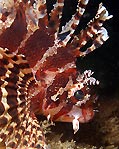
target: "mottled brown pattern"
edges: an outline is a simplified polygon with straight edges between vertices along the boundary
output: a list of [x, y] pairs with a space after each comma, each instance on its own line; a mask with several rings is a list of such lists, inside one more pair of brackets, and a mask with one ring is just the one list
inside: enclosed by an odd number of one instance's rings
[[[40, 29], [38, 30], [31, 36], [30, 37], [26, 42], [25, 45], [25, 47], [23, 47], [22, 51], [25, 55], [28, 61], [29, 61], [29, 65], [32, 67], [36, 64], [39, 59], [41, 59], [48, 48], [49, 47], [53, 46], [54, 37], [51, 37], [47, 35], [45, 31], [43, 31]], [[31, 56], [32, 54], [32, 58], [31, 60]]]
[[0, 47], [7, 48], [11, 50], [11, 51], [15, 51], [20, 44], [23, 39], [23, 38], [25, 35], [27, 30], [26, 27], [26, 22], [24, 9], [21, 3], [17, 11], [16, 17], [12, 25], [3, 32], [0, 37]]
[[[76, 12], [66, 24], [65, 26], [61, 26], [62, 14], [64, 6], [64, 0], [57, 0], [53, 7], [54, 7], [47, 15], [47, 6], [45, 0], [9, 0], [4, 3], [0, 2], [0, 70], [0, 142], [5, 144], [6, 148], [29, 148], [31, 147], [41, 149], [47, 149], [44, 136], [38, 121], [37, 120], [35, 114], [42, 114], [52, 120], [57, 121], [72, 122], [73, 124], [74, 134], [79, 130], [78, 123], [87, 122], [92, 119], [94, 115], [93, 104], [95, 100], [90, 89], [90, 86], [100, 84], [96, 79], [92, 77], [92, 72], [88, 70], [81, 74], [76, 68], [76, 63], [77, 57], [84, 56], [97, 48], [101, 45], [109, 38], [106, 29], [102, 27], [104, 22], [112, 17], [108, 15], [108, 11], [101, 3], [94, 19], [88, 23], [87, 27], [77, 35], [75, 35], [75, 29], [77, 28], [81, 18], [84, 13], [88, 0], [78, 0]], [[82, 52], [81, 49], [90, 40], [92, 40], [92, 45]], [[76, 99], [75, 94], [78, 90], [84, 95], [82, 97], [80, 93]]]

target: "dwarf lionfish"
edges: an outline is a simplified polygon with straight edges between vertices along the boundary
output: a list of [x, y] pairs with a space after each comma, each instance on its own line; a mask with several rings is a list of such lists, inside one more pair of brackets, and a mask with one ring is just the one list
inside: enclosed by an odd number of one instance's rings
[[[81, 17], [84, 13], [89, 0], [78, 0], [77, 8], [75, 13], [66, 25], [61, 27], [62, 12], [64, 4], [64, 0], [57, 0], [53, 8], [49, 14], [47, 11], [46, 0], [0, 0], [0, 141], [8, 148], [27, 148], [31, 147], [36, 148], [47, 148], [44, 135], [35, 114], [44, 114], [49, 120], [53, 121], [72, 122], [74, 131], [75, 134], [79, 128], [79, 123], [85, 123], [94, 117], [93, 103], [95, 99], [91, 92], [90, 86], [95, 85], [99, 83], [96, 79], [92, 77], [93, 72], [90, 69], [81, 74], [76, 68], [76, 64], [75, 64], [77, 57], [84, 56], [99, 47], [109, 38], [106, 30], [103, 26], [103, 22], [111, 18], [106, 9], [101, 3], [95, 17], [88, 24], [86, 28], [81, 30], [79, 34], [75, 36], [75, 31], [80, 21]], [[90, 40], [92, 40], [92, 45], [82, 52], [80, 49]]]

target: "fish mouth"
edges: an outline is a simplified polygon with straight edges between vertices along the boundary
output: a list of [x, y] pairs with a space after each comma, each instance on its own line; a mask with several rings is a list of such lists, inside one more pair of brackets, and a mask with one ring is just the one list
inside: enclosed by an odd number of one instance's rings
[[74, 105], [73, 106], [70, 112], [66, 113], [67, 114], [62, 115], [55, 120], [56, 121], [67, 122], [71, 122], [73, 127], [74, 133], [75, 134], [79, 129], [79, 124], [82, 123], [86, 123], [90, 121], [94, 116], [94, 111], [92, 106], [89, 106], [89, 107], [85, 105], [83, 107], [79, 107]]

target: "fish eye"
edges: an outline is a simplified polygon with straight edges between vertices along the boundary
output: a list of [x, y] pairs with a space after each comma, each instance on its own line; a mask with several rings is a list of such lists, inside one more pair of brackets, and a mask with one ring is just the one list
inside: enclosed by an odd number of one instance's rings
[[74, 97], [79, 100], [82, 100], [84, 98], [84, 94], [82, 90], [78, 90], [74, 93]]

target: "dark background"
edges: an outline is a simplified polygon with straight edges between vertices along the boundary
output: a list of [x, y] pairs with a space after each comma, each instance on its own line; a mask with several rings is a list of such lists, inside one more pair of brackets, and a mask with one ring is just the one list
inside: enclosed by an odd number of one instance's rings
[[[104, 26], [107, 30], [110, 37], [101, 47], [97, 49], [93, 52], [89, 54], [85, 57], [79, 57], [77, 60], [77, 68], [78, 68], [80, 72], [82, 72], [87, 69], [87, 70], [91, 69], [94, 73], [94, 77], [100, 81], [98, 88], [96, 88], [97, 94], [100, 97], [98, 101], [97, 108], [98, 112], [95, 113], [95, 118], [90, 122], [85, 124], [81, 124], [80, 127], [80, 131], [77, 132], [76, 135], [73, 135], [72, 126], [70, 123], [56, 123], [57, 126], [52, 128], [52, 132], [55, 132], [56, 134], [63, 133], [63, 137], [62, 137], [61, 141], [74, 139], [77, 143], [89, 144], [96, 145], [97, 148], [100, 148], [100, 146], [104, 146], [105, 149], [107, 147], [105, 146], [110, 146], [115, 149], [119, 144], [119, 132], [118, 127], [119, 121], [119, 53], [118, 55], [119, 49], [119, 7], [118, 0], [90, 0], [85, 13], [81, 20], [81, 21], [75, 33], [78, 34], [78, 33], [81, 29], [85, 28], [90, 19], [92, 19], [95, 15], [97, 11], [99, 5], [102, 1], [104, 5], [107, 9], [109, 13], [110, 14], [114, 17], [104, 23]], [[63, 25], [70, 20], [72, 14], [74, 14], [76, 9], [77, 1], [78, 0], [65, 0], [65, 7], [63, 11], [62, 25]], [[51, 0], [48, 0], [48, 8], [52, 10], [52, 7]], [[56, 0], [52, 0], [53, 3]], [[51, 137], [52, 139], [52, 134]], [[78, 147], [80, 146], [79, 144]]]
[[[77, 62], [77, 66], [80, 71], [82, 72], [87, 69], [87, 70], [90, 69], [95, 72], [94, 77], [100, 81], [100, 84], [98, 88], [99, 95], [100, 95], [112, 96], [119, 91], [119, 53], [118, 55], [119, 47], [119, 20], [119, 5], [117, 0], [89, 0], [89, 4], [87, 5], [85, 13], [81, 20], [79, 25], [77, 28], [75, 33], [78, 34], [78, 33], [81, 29], [85, 28], [87, 24], [95, 15], [97, 11], [99, 4], [102, 2], [107, 9], [109, 13], [110, 14], [114, 17], [104, 23], [104, 26], [107, 30], [110, 37], [100, 48], [96, 49], [96, 50], [85, 57], [81, 58], [83, 57], [78, 58]], [[65, 0], [65, 6], [63, 10], [63, 17], [61, 21], [61, 25], [65, 25], [65, 24], [71, 17], [75, 12], [77, 4], [77, 0]], [[55, 0], [47, 0], [47, 5], [49, 12], [53, 7], [52, 5], [57, 1]]]
[[[96, 50], [85, 57], [83, 58], [78, 58], [77, 65], [77, 66], [81, 72], [87, 69], [90, 69], [95, 72], [94, 75], [100, 82], [99, 88], [98, 89], [99, 95], [110, 96], [114, 96], [119, 90], [119, 53], [118, 55], [119, 49], [119, 26], [118, 22], [119, 18], [119, 5], [117, 1], [115, 0], [112, 1], [108, 0], [90, 0], [85, 12], [84, 17], [82, 17], [81, 21], [77, 29], [77, 32], [86, 26], [87, 22], [89, 22], [95, 15], [97, 11], [100, 2], [101, 3], [102, 2], [107, 9], [109, 13], [110, 14], [114, 17], [104, 23], [104, 26], [107, 30], [110, 37], [100, 48], [96, 49]], [[69, 5], [72, 4], [71, 8], [70, 6], [66, 8], [67, 13], [64, 14], [69, 14], [75, 10], [76, 6], [77, 0], [74, 0], [74, 4], [72, 0], [65, 0], [65, 4], [67, 2]], [[67, 9], [73, 9], [71, 10], [67, 11], [69, 10]], [[68, 18], [66, 15], [65, 18]]]
[[94, 1], [96, 0], [90, 0], [89, 9], [92, 8], [92, 10], [89, 10], [93, 16], [95, 13], [95, 8], [97, 8], [97, 3], [98, 5], [101, 1], [107, 9], [109, 13], [113, 15], [113, 18], [109, 20], [104, 23], [104, 26], [107, 30], [110, 37], [102, 46], [84, 58], [79, 59], [78, 62], [78, 66], [81, 66], [81, 70], [83, 67], [83, 70], [88, 69], [90, 69], [94, 71], [95, 73], [95, 77], [100, 81], [99, 90], [99, 95], [114, 96], [119, 90], [119, 53], [118, 55], [119, 49], [119, 26], [118, 22], [119, 18], [119, 4], [115, 1], [100, 0]]
[[[53, 138], [52, 135], [54, 131], [55, 133], [54, 137], [56, 137], [56, 134], [63, 134], [61, 141], [70, 140], [74, 139], [77, 143], [89, 144], [96, 145], [97, 149], [98, 148], [103, 145], [105, 149], [106, 148], [105, 146], [111, 145], [112, 149], [114, 144], [114, 149], [118, 147], [115, 146], [119, 146], [119, 132], [118, 127], [119, 121], [119, 53], [118, 55], [119, 47], [119, 11], [119, 5], [117, 0], [90, 0], [85, 13], [81, 20], [81, 21], [75, 32], [77, 35], [81, 29], [85, 28], [87, 23], [94, 17], [97, 11], [99, 5], [102, 1], [104, 5], [107, 9], [110, 15], [114, 15], [112, 16], [114, 17], [104, 23], [104, 26], [107, 30], [110, 37], [101, 47], [97, 49], [93, 52], [89, 54], [85, 57], [79, 57], [77, 60], [77, 68], [78, 68], [80, 72], [91, 69], [94, 73], [94, 77], [100, 81], [98, 88], [96, 88], [97, 94], [100, 97], [97, 104], [95, 106], [98, 112], [95, 113], [95, 118], [90, 122], [85, 124], [81, 124], [80, 127], [80, 131], [75, 134], [77, 135], [73, 135], [73, 132], [71, 123], [56, 123], [56, 127], [52, 127], [52, 133], [50, 138]], [[65, 0], [65, 7], [63, 11], [63, 16], [61, 25], [63, 25], [70, 20], [72, 14], [74, 14], [76, 9], [77, 4], [77, 0]], [[53, 8], [52, 5], [56, 0], [47, 0], [48, 7], [49, 11]], [[80, 146], [79, 144], [78, 147]]]
[[[96, 0], [90, 0], [89, 6], [87, 7], [91, 7], [89, 8], [88, 12], [93, 15], [91, 17], [95, 14], [95, 10], [96, 10], [99, 3], [102, 2], [107, 9], [109, 13], [113, 15], [113, 18], [109, 20], [104, 23], [104, 26], [107, 30], [110, 37], [102, 46], [84, 58], [78, 59], [78, 66], [80, 66], [80, 68], [84, 70], [86, 69], [90, 69], [94, 71], [95, 73], [95, 77], [100, 81], [99, 90], [99, 95], [113, 96], [115, 93], [119, 91], [118, 89], [119, 87], [119, 56], [118, 52], [119, 48], [119, 28], [118, 24], [119, 16], [119, 8], [117, 3], [116, 2], [116, 1], [99, 0], [95, 1]], [[92, 8], [91, 11], [90, 8], [91, 8]]]

